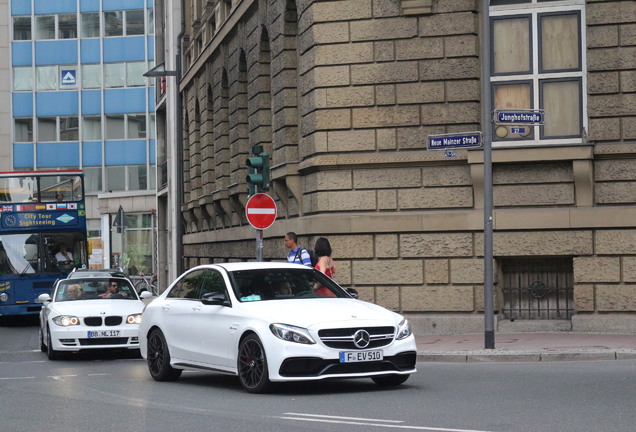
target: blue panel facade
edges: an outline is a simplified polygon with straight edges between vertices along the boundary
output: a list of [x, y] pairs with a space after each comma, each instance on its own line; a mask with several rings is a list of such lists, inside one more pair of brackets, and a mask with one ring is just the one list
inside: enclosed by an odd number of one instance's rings
[[77, 40], [57, 40], [53, 41], [35, 41], [35, 61], [36, 65], [76, 64], [78, 60]]
[[53, 142], [51, 143], [36, 143], [37, 157], [36, 163], [38, 167], [46, 168], [67, 167], [79, 167], [79, 142]]
[[105, 146], [105, 153], [106, 165], [137, 165], [146, 163], [146, 140], [120, 140], [116, 141], [106, 141]]
[[80, 41], [81, 57], [81, 63], [85, 64], [90, 63], [99, 63], [101, 59], [100, 60], [101, 47], [101, 43], [100, 39], [83, 39]]
[[34, 157], [33, 144], [29, 143], [22, 143], [18, 144], [13, 144], [13, 168], [15, 169], [34, 168]]
[[122, 37], [104, 38], [104, 62], [141, 61], [145, 60], [145, 36], [131, 36], [127, 37]]
[[82, 101], [82, 115], [99, 115], [101, 112], [101, 90], [93, 90], [91, 91], [82, 91], [81, 99]]
[[106, 114], [121, 113], [131, 113], [146, 112], [146, 88], [129, 88], [127, 89], [108, 89], [104, 91], [104, 111]]
[[[40, 0], [41, 1], [35, 1], [35, 14], [45, 14], [64, 13], [77, 12], [77, 4], [76, 0], [48, 0], [44, 1]], [[25, 2], [29, 0], [27, 0], [21, 0]]]
[[92, 12], [99, 11], [99, 0], [81, 0], [80, 5], [80, 11], [83, 12]]
[[96, 142], [82, 142], [82, 162], [83, 166], [102, 166], [102, 144], [101, 140]]
[[32, 64], [32, 43], [29, 41], [17, 41], [12, 43], [12, 66], [27, 66]]
[[74, 91], [61, 91], [57, 92], [40, 92], [36, 93], [36, 116], [78, 115], [79, 111], [78, 96], [78, 92]]
[[11, 15], [26, 15], [31, 14], [31, 2], [24, 0], [11, 0]]
[[144, 9], [144, 0], [103, 0], [103, 10], [114, 10], [135, 9]]
[[13, 117], [29, 117], [33, 116], [33, 94], [29, 92], [30, 93], [13, 93], [12, 97], [13, 111]]

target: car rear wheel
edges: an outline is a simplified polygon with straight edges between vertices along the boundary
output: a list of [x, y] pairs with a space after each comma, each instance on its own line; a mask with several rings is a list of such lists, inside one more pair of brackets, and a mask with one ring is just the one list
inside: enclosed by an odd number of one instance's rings
[[385, 387], [402, 385], [400, 384], [404, 383], [408, 379], [410, 375], [397, 375], [393, 374], [391, 375], [387, 375], [375, 376], [371, 379], [379, 386]]
[[51, 335], [50, 329], [47, 329], [47, 348], [46, 350], [48, 359], [51, 360], [58, 360], [62, 357], [60, 352], [53, 349]]
[[155, 381], [170, 381], [178, 379], [182, 372], [182, 370], [173, 368], [170, 364], [170, 356], [168, 347], [163, 333], [159, 330], [155, 328], [148, 337], [147, 350], [147, 362], [150, 374]]
[[238, 364], [238, 374], [241, 385], [247, 391], [251, 393], [261, 393], [266, 392], [271, 389], [272, 385], [269, 376], [266, 355], [260, 339], [256, 335], [252, 334], [244, 338], [240, 343], [237, 362]]

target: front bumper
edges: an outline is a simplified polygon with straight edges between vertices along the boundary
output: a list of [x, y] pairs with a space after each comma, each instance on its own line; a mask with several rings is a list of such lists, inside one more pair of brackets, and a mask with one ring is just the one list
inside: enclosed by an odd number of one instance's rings
[[[69, 329], [55, 329], [51, 326], [51, 340], [52, 348], [57, 351], [75, 351], [91, 349], [139, 349], [138, 330], [138, 325], [126, 325], [126, 327], [93, 328]], [[96, 330], [119, 330], [119, 334], [115, 337], [89, 338], [87, 332]]]

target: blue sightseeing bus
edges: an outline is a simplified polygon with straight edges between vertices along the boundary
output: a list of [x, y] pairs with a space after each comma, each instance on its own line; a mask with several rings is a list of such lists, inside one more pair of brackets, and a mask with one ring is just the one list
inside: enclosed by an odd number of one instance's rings
[[81, 171], [32, 171], [28, 172], [0, 172], [0, 316], [40, 313], [41, 305], [35, 302], [39, 295], [49, 291], [56, 280], [67, 276], [74, 268], [86, 266], [88, 260], [83, 175]]

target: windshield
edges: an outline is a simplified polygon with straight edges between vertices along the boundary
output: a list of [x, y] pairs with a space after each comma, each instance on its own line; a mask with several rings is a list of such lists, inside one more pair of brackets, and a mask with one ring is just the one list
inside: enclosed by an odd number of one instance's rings
[[27, 176], [5, 177], [0, 178], [0, 203], [56, 202], [69, 202], [80, 201], [83, 199], [82, 190], [82, 181], [80, 176], [71, 174], [62, 174], [58, 175], [41, 175]]
[[93, 278], [87, 279], [78, 278], [64, 280], [59, 283], [54, 297], [54, 301], [59, 302], [65, 301], [115, 299], [120, 300], [126, 299], [131, 300], [137, 300], [138, 296], [128, 280], [116, 278]]
[[75, 267], [86, 264], [85, 247], [85, 235], [81, 232], [71, 232], [67, 233], [13, 234], [0, 234], [0, 274], [68, 273]]
[[230, 273], [234, 292], [239, 301], [244, 302], [267, 300], [275, 300], [295, 298], [321, 298], [330, 297], [351, 298], [348, 294], [331, 279], [319, 271], [307, 268], [309, 269], [266, 269], [234, 271]]

